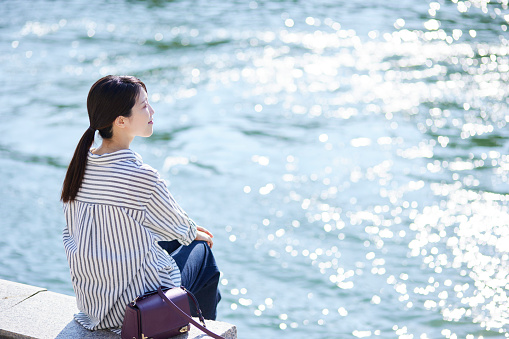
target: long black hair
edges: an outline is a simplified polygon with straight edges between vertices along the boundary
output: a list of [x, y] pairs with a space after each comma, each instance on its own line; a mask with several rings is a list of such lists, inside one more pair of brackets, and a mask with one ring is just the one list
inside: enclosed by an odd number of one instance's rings
[[87, 100], [87, 107], [90, 124], [89, 128], [85, 131], [77, 146], [72, 159], [69, 165], [62, 188], [61, 200], [65, 203], [75, 200], [81, 185], [85, 171], [89, 151], [93, 143], [96, 129], [104, 140], [113, 137], [113, 123], [118, 116], [122, 116], [129, 117], [136, 100], [142, 89], [146, 90], [145, 84], [140, 80], [132, 76], [118, 76], [108, 75], [98, 80], [90, 89]]

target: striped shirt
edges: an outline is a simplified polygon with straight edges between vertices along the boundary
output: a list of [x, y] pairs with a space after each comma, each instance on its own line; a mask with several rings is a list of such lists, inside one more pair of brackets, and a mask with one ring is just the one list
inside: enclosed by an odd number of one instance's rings
[[156, 243], [160, 241], [169, 241], [177, 239], [183, 245], [189, 245], [196, 237], [196, 225], [178, 205], [155, 169], [143, 163], [141, 157], [130, 149], [102, 155], [96, 155], [89, 152], [87, 164], [82, 185], [75, 200], [64, 204], [64, 211], [67, 225], [63, 232], [63, 241], [69, 265], [78, 308], [81, 312], [75, 315], [75, 319], [88, 329], [117, 329], [121, 327], [127, 304], [146, 291], [154, 290], [161, 285], [170, 287], [179, 286], [181, 281], [180, 271], [173, 258]]

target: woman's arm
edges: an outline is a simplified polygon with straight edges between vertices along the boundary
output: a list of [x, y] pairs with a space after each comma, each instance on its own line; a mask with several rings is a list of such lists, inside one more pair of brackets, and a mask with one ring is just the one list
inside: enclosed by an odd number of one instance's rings
[[166, 241], [177, 240], [184, 245], [189, 245], [197, 236], [197, 227], [193, 220], [189, 217], [177, 203], [167, 188], [164, 180], [159, 179], [149, 200], [146, 207], [146, 216], [144, 225], [157, 235], [157, 241]]

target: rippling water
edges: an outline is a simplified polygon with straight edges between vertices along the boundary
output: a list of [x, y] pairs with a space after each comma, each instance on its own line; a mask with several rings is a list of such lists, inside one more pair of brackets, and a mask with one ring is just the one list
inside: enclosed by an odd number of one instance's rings
[[133, 147], [170, 182], [170, 188], [188, 214], [215, 233], [215, 252], [221, 268], [223, 297], [218, 318], [238, 325], [240, 338], [364, 338], [462, 338], [509, 337], [509, 132], [507, 126], [509, 119], [509, 13], [507, 0], [429, 1], [163, 1], [147, 1], [111, 1], [100, 5], [82, 1], [4, 1], [0, 3], [0, 72], [3, 76], [0, 94], [0, 189], [1, 197], [0, 278], [41, 286], [67, 294], [73, 293], [61, 240], [64, 221], [58, 197], [65, 170], [76, 144], [88, 125], [85, 103], [90, 84], [105, 74], [133, 74], [146, 82], [156, 115], [153, 137], [134, 141]]

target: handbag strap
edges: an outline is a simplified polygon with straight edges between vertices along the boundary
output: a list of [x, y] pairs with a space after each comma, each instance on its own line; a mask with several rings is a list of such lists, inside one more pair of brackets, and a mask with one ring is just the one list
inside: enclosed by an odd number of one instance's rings
[[183, 289], [188, 295], [192, 297], [194, 303], [199, 313], [200, 321], [204, 324], [202, 325], [197, 322], [185, 312], [178, 307], [173, 301], [166, 296], [161, 287], [159, 287], [157, 291], [159, 295], [166, 304], [175, 309], [184, 317], [191, 323], [199, 329], [212, 337], [218, 339], [226, 339], [218, 335], [207, 329], [200, 309], [197, 301], [193, 294], [184, 288]]

